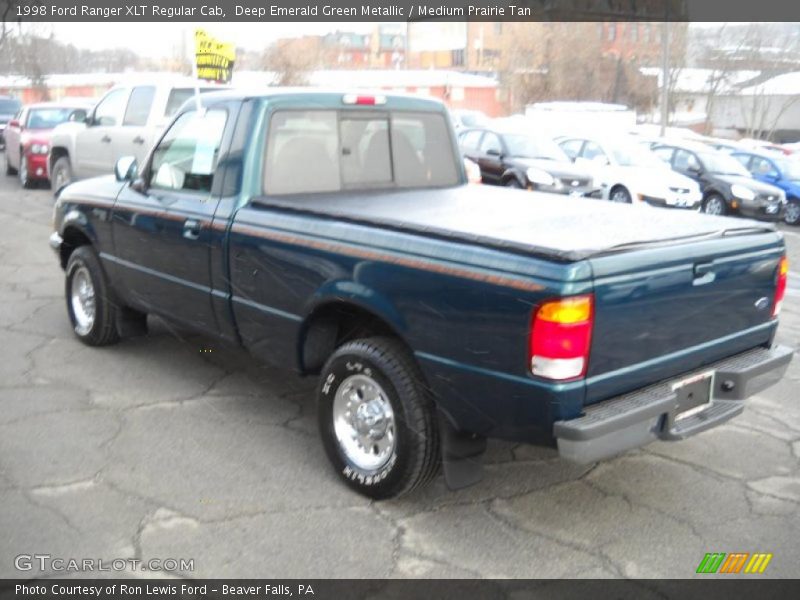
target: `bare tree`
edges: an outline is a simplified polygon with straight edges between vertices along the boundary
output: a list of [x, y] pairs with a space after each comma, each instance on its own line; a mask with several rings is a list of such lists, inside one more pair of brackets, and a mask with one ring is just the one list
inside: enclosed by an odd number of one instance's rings
[[[782, 24], [749, 23], [751, 24], [726, 24], [719, 28], [706, 32], [700, 62], [710, 70], [705, 92], [706, 108], [706, 131], [711, 130], [720, 105], [735, 106], [739, 119], [738, 127], [746, 137], [770, 137], [774, 132], [781, 118], [799, 100], [795, 94], [768, 94], [770, 88], [764, 83], [781, 74], [797, 70], [800, 65], [800, 40], [795, 30]], [[750, 89], [745, 95], [739, 90], [744, 86]]]
[[512, 109], [519, 109], [532, 102], [551, 100], [622, 102], [639, 107], [651, 105], [654, 93], [643, 81], [636, 61], [603, 53], [602, 24], [585, 22], [557, 23], [533, 23], [512, 23], [507, 25], [508, 34], [504, 36], [500, 72], [501, 82], [510, 91]]
[[262, 58], [262, 67], [275, 73], [274, 84], [282, 86], [300, 86], [308, 84], [308, 75], [319, 65], [321, 56], [321, 43], [319, 38], [309, 36], [302, 38], [279, 40], [265, 51]]

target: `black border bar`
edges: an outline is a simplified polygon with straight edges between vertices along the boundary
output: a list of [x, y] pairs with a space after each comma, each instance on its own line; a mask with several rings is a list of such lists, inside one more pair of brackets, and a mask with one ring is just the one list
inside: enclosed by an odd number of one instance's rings
[[422, 0], [200, 0], [19, 0], [0, 0], [0, 15], [4, 22], [256, 22], [308, 22], [467, 21], [684, 21], [703, 22], [800, 21], [800, 3], [793, 0]]
[[78, 579], [0, 580], [0, 598], [19, 600], [32, 598], [50, 600], [97, 598], [104, 600], [144, 600], [163, 599], [266, 600], [308, 598], [316, 600], [363, 600], [385, 598], [411, 599], [418, 598], [449, 600], [498, 600], [512, 597], [550, 600], [586, 598], [591, 599], [639, 600], [653, 598], [679, 598], [683, 600], [753, 600], [774, 600], [800, 597], [800, 580], [783, 580], [767, 579], [760, 575], [732, 575], [727, 577], [669, 580], [436, 580], [369, 580], [269, 579], [231, 580], [215, 579], [193, 580], [167, 579]]

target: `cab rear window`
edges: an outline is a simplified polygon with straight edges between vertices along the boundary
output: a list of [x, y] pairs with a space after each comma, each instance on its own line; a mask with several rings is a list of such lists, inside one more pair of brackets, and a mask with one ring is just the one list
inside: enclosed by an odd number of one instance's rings
[[292, 111], [276, 111], [270, 120], [265, 161], [263, 189], [266, 194], [274, 195], [337, 191], [345, 189], [374, 189], [454, 186], [459, 183], [459, 176], [445, 116], [435, 113], [394, 113], [378, 111], [336, 111], [332, 110]]

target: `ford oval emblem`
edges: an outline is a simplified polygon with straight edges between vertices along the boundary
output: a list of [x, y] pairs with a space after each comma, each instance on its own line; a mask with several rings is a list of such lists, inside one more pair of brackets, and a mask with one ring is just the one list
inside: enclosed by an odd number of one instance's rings
[[754, 305], [757, 310], [765, 310], [769, 305], [769, 299], [766, 297], [761, 297], [756, 301]]

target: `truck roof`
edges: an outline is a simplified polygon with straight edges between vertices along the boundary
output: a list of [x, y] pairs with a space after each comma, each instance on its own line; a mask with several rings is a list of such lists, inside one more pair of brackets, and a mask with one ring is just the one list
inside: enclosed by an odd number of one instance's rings
[[385, 104], [379, 104], [370, 107], [377, 109], [384, 107], [391, 109], [396, 108], [410, 110], [445, 111], [445, 104], [438, 99], [421, 97], [417, 95], [400, 93], [387, 93], [381, 90], [345, 89], [327, 89], [295, 87], [269, 87], [252, 89], [231, 89], [211, 92], [207, 92], [201, 95], [201, 103], [207, 106], [226, 100], [241, 100], [257, 98], [271, 100], [280, 100], [289, 103], [293, 102], [314, 104], [318, 108], [339, 108], [348, 107], [343, 102], [344, 96], [369, 97], [379, 97], [387, 99]]

